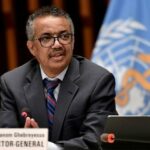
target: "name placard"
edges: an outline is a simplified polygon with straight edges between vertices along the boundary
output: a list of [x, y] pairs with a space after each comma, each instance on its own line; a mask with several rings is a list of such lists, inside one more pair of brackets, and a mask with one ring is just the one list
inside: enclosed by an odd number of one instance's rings
[[44, 128], [18, 128], [0, 128], [0, 150], [47, 150], [48, 140], [48, 129]]

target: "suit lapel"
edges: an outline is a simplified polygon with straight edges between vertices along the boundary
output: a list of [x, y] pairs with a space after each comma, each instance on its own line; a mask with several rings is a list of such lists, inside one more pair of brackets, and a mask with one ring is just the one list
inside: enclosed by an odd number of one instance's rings
[[[79, 73], [79, 63], [77, 60], [73, 59], [63, 80], [60, 87], [60, 91], [58, 97], [57, 104], [55, 112], [53, 129], [52, 130], [52, 141], [57, 141], [59, 138], [63, 124], [64, 119], [66, 115], [68, 109], [73, 100], [73, 98], [77, 92], [79, 87], [76, 85], [75, 80], [79, 78], [80, 74]], [[24, 87], [24, 90], [27, 101], [28, 106], [30, 110], [32, 117], [38, 122], [39, 126], [40, 127], [44, 127], [48, 128], [48, 123], [47, 112], [43, 87], [40, 71], [39, 67], [37, 64], [36, 67], [29, 72], [27, 76], [27, 81]]]
[[44, 92], [43, 87], [42, 81], [39, 68], [38, 65], [37, 65], [34, 70], [33, 70], [27, 75], [27, 79], [28, 81], [24, 87], [24, 90], [28, 105], [29, 109], [30, 109], [31, 115], [38, 123], [40, 127], [48, 127], [47, 116], [47, 112], [45, 102]]
[[57, 102], [56, 111], [55, 109], [54, 123], [52, 131], [52, 141], [57, 141], [59, 138], [63, 124], [64, 119], [68, 109], [70, 105], [73, 100], [74, 95], [75, 95], [78, 90], [78, 85], [75, 84], [75, 80], [80, 76], [79, 73], [79, 65], [77, 61], [73, 59], [72, 62], [69, 67], [64, 79], [61, 84], [60, 89], [60, 90]]

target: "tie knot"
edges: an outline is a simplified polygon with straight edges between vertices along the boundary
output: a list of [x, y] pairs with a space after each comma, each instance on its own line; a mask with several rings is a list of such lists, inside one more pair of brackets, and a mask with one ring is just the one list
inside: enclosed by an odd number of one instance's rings
[[45, 78], [43, 81], [43, 83], [46, 89], [49, 90], [49, 89], [54, 90], [58, 85], [60, 81], [59, 79], [53, 80], [49, 80]]

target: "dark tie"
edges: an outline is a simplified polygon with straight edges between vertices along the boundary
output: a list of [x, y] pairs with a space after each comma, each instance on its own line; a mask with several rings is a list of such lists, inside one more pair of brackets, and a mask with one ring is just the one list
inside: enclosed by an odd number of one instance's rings
[[53, 123], [53, 119], [56, 105], [56, 100], [54, 96], [54, 92], [53, 94], [55, 88], [57, 87], [60, 81], [59, 79], [55, 80], [51, 80], [45, 79], [43, 81], [46, 91], [45, 92], [46, 99], [47, 101], [47, 105], [48, 117], [49, 127], [52, 127]]

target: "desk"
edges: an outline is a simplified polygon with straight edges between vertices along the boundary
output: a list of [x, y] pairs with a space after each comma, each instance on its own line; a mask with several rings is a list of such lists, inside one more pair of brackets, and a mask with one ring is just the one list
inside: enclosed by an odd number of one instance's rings
[[150, 150], [150, 143], [144, 143], [130, 142], [116, 142], [112, 144], [102, 143], [102, 146], [103, 150]]

